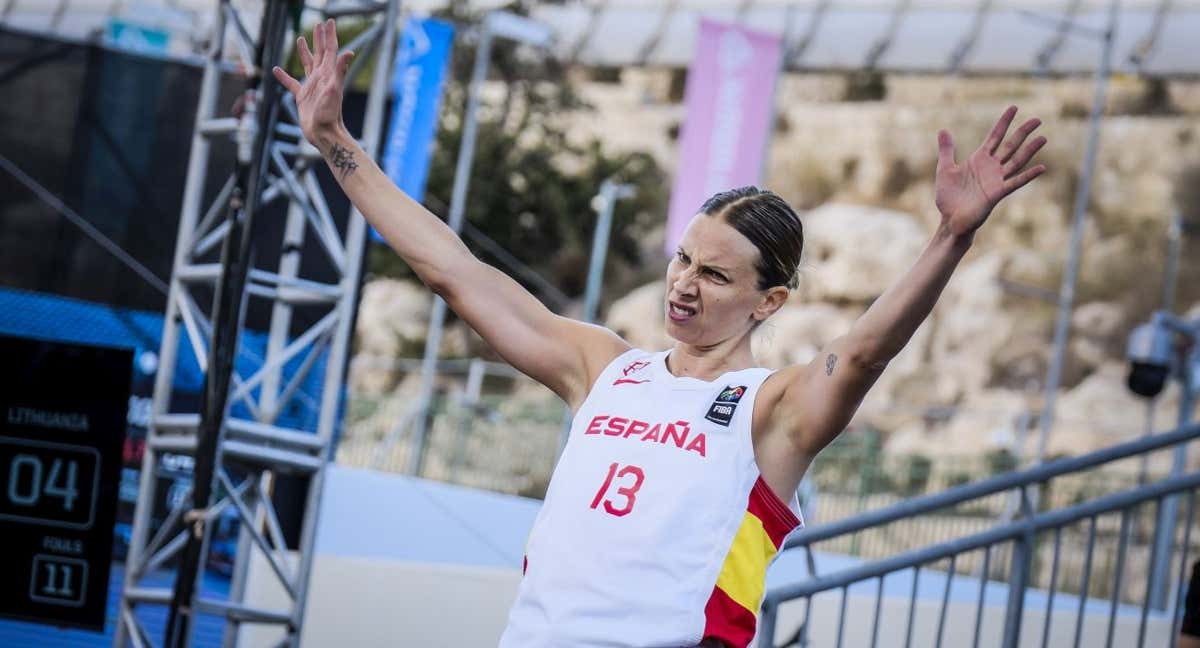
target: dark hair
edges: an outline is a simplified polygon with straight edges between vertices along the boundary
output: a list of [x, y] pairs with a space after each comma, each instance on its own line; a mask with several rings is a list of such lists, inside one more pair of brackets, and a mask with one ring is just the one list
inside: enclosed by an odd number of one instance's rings
[[715, 194], [702, 205], [701, 213], [710, 216], [723, 216], [726, 222], [755, 245], [759, 252], [759, 259], [756, 265], [759, 277], [758, 288], [763, 290], [776, 286], [784, 286], [794, 289], [798, 284], [797, 272], [803, 247], [803, 228], [799, 217], [790, 205], [775, 193], [752, 186], [746, 186]]

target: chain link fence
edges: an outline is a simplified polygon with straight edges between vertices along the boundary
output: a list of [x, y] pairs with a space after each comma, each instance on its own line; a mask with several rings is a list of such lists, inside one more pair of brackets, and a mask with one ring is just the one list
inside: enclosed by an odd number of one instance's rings
[[[473, 361], [442, 361], [428, 418], [427, 434], [418, 464], [420, 477], [539, 499], [544, 496], [557, 455], [566, 411], [563, 401], [547, 389], [504, 364]], [[351, 388], [348, 398], [345, 433], [337, 452], [337, 463], [392, 472], [407, 472], [414, 462], [412, 428], [419, 379], [418, 361], [396, 361], [394, 365], [397, 386], [388, 393], [366, 393]]]
[[[419, 470], [420, 477], [539, 499], [544, 496], [558, 452], [566, 411], [562, 401], [547, 389], [504, 364], [478, 363], [472, 380], [472, 360], [442, 361]], [[1017, 460], [1006, 450], [971, 456], [892, 455], [883, 451], [878, 432], [851, 428], [817, 457], [799, 494], [809, 526], [840, 520], [916, 497], [982, 479], [1017, 468]], [[419, 379], [418, 360], [391, 362], [396, 388], [385, 393], [349, 392], [345, 435], [336, 454], [339, 464], [403, 473], [411, 466], [411, 424]], [[869, 559], [880, 558], [978, 532], [1015, 515], [1020, 502], [1014, 493], [999, 493], [925, 516], [904, 519], [820, 543], [817, 550]], [[1090, 568], [1089, 594], [1108, 597], [1115, 554], [1104, 549], [1118, 540], [1120, 530], [1115, 519], [1098, 518], [1095, 536], [1097, 552], [1090, 566], [1082, 564], [1090, 532], [1081, 526], [1062, 530], [1057, 586], [1060, 591], [1078, 593], [1081, 573]], [[1164, 477], [1146, 474], [1137, 460], [1125, 460], [1080, 473], [1062, 476], [1036, 489], [1037, 510], [1059, 509]], [[1140, 506], [1131, 514], [1126, 565], [1134, 574], [1148, 567], [1156, 513], [1153, 506]], [[1031, 586], [1049, 587], [1053, 542], [1037, 543]], [[1005, 548], [989, 558], [988, 573], [998, 578], [1008, 573], [1011, 557]], [[983, 566], [978, 556], [964, 556], [956, 565], [956, 572], [978, 575]], [[1138, 585], [1131, 583], [1128, 596], [1136, 599]]]

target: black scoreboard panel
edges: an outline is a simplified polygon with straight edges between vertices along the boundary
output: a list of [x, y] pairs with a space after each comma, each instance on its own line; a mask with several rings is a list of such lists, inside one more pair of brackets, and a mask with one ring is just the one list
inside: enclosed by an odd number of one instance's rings
[[57, 625], [104, 630], [118, 487], [130, 389], [132, 352], [124, 350], [83, 346], [0, 336], [0, 534], [4, 567], [0, 585], [0, 615]]

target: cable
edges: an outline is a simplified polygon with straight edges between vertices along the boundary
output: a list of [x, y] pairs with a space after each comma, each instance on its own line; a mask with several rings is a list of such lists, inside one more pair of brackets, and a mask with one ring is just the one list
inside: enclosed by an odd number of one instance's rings
[[102, 247], [131, 269], [153, 287], [165, 296], [168, 295], [168, 286], [163, 280], [134, 258], [45, 188], [5, 157], [0, 154], [0, 166], [20, 182], [41, 200], [66, 218]]
[[[164, 296], [169, 296], [169, 288], [165, 282], [83, 218], [52, 193], [37, 182], [4, 156], [0, 154], [0, 166], [20, 182], [41, 200], [69, 220], [102, 247], [131, 269]], [[300, 398], [310, 408], [319, 404], [305, 389], [299, 389], [294, 396]], [[239, 345], [239, 355], [261, 363], [264, 359], [244, 345]]]
[[464, 530], [491, 550], [508, 564], [518, 564], [515, 556], [511, 555], [508, 550], [495, 543], [491, 538], [487, 529], [477, 525], [465, 516], [458, 513], [454, 507], [444, 502], [436, 495], [428, 490], [422, 482], [422, 478], [405, 476], [409, 481], [413, 491], [419, 493], [431, 504], [452, 520], [458, 523]]

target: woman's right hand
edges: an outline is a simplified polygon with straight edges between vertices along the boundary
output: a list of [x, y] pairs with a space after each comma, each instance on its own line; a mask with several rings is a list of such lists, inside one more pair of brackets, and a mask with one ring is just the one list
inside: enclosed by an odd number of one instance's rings
[[583, 402], [593, 383], [610, 361], [631, 347], [609, 330], [556, 315], [509, 276], [475, 258], [456, 233], [439, 218], [396, 187], [347, 132], [342, 121], [343, 89], [351, 52], [338, 56], [334, 20], [316, 25], [313, 34], [315, 52], [310, 52], [303, 38], [298, 39], [297, 47], [305, 73], [303, 84], [276, 66], [272, 74], [295, 96], [304, 137], [317, 146], [350, 200], [424, 283], [436, 293], [500, 355], [518, 369], [551, 389], [575, 409]]
[[305, 76], [303, 82], [297, 80], [277, 65], [272, 71], [276, 79], [294, 95], [300, 120], [300, 126], [306, 138], [324, 152], [325, 144], [338, 129], [343, 129], [342, 108], [345, 79], [349, 64], [354, 54], [348, 51], [339, 55], [335, 21], [331, 18], [315, 25], [313, 33], [315, 51], [310, 51], [304, 36], [297, 38], [297, 48]]

